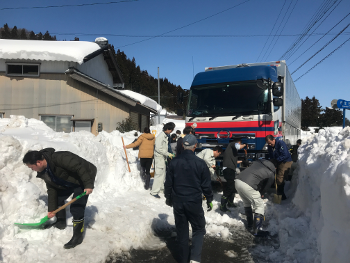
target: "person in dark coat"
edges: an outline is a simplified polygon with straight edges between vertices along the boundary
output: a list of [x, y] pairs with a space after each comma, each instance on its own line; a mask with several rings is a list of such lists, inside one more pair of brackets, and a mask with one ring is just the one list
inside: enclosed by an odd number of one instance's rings
[[236, 191], [235, 188], [235, 179], [237, 164], [243, 162], [238, 160], [238, 150], [243, 149], [246, 145], [241, 143], [241, 139], [237, 138], [232, 142], [228, 145], [224, 153], [223, 160], [223, 173], [224, 177], [227, 182], [226, 186], [223, 190], [223, 195], [221, 198], [221, 203], [220, 210], [224, 212], [229, 211], [227, 207], [235, 207], [234, 200], [234, 196]]
[[[253, 162], [251, 166], [242, 171], [235, 179], [235, 187], [243, 202], [246, 216], [247, 220], [247, 229], [255, 235], [260, 235], [262, 230], [260, 230], [263, 220], [264, 222], [264, 203], [261, 197], [268, 189], [274, 180], [274, 176], [277, 164], [276, 160], [258, 160]], [[255, 224], [253, 224], [253, 212], [255, 213], [254, 218]]]
[[[48, 195], [48, 219], [56, 216], [52, 212], [64, 204], [66, 199], [72, 194], [74, 198], [86, 191], [86, 195], [82, 197], [70, 205], [70, 211], [73, 216], [73, 236], [71, 240], [63, 246], [67, 249], [72, 248], [82, 243], [83, 239], [84, 223], [84, 217], [85, 209], [89, 194], [93, 192], [94, 185], [97, 169], [93, 164], [75, 154], [68, 151], [60, 151], [56, 152], [54, 148], [47, 148], [40, 151], [30, 151], [26, 153], [23, 159], [23, 163], [33, 170], [37, 172], [37, 177], [45, 181]], [[66, 229], [66, 212], [64, 208], [56, 214], [57, 220], [54, 226], [60, 229]]]
[[[177, 234], [177, 239], [179, 243], [179, 263], [196, 262], [200, 262], [203, 240], [205, 233], [205, 221], [204, 212], [202, 206], [202, 194], [206, 197], [209, 212], [212, 208], [213, 193], [212, 193], [210, 172], [205, 162], [194, 154], [196, 147], [197, 141], [194, 135], [186, 135], [183, 139], [184, 150], [180, 156], [174, 158], [171, 162], [167, 171], [165, 185], [165, 190], [166, 204], [173, 207]], [[189, 228], [188, 221], [192, 227], [192, 242], [191, 253], [189, 253]]]
[[265, 140], [268, 145], [269, 158], [277, 160], [278, 163], [276, 175], [277, 189], [277, 193], [278, 195], [282, 195], [282, 200], [285, 200], [286, 198], [284, 191], [285, 172], [287, 175], [288, 169], [290, 169], [293, 162], [287, 146], [285, 142], [282, 140], [277, 140], [271, 135], [266, 135]]
[[183, 138], [184, 137], [189, 134], [195, 135], [194, 134], [194, 128], [190, 126], [188, 126], [183, 129], [183, 136], [183, 137], [179, 137], [181, 138], [178, 138], [177, 143], [177, 148], [176, 146], [177, 151], [176, 152], [176, 156], [179, 156], [184, 150], [182, 143], [183, 145]]

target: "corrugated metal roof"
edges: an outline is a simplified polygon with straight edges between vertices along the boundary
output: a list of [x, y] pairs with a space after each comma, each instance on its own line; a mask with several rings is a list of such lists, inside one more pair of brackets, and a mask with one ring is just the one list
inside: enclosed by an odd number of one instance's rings
[[21, 40], [14, 40], [0, 39], [0, 58], [5, 59], [37, 60], [48, 61], [63, 61], [76, 62], [82, 64], [86, 56], [100, 49], [99, 45], [93, 42], [79, 41], [51, 41]]

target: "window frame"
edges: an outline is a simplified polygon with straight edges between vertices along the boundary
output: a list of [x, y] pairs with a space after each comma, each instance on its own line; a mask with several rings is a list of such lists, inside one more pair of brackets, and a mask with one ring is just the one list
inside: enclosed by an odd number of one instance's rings
[[[43, 121], [42, 118], [43, 117], [54, 117], [55, 119], [55, 127], [54, 131], [57, 132], [57, 117], [71, 117], [71, 120], [70, 118], [69, 123], [71, 123], [70, 128], [71, 128], [69, 133], [73, 132], [73, 126], [71, 122], [71, 121], [74, 117], [74, 115], [69, 114], [65, 115], [67, 114], [40, 114], [39, 117], [40, 115], [40, 120]], [[45, 122], [44, 123], [47, 125]]]
[[[40, 75], [40, 63], [30, 63], [12, 62], [6, 62], [6, 75], [9, 76], [17, 76], [34, 77], [39, 77]], [[23, 71], [23, 67], [25, 66], [38, 66], [38, 71], [37, 75], [33, 74], [24, 74]], [[21, 65], [22, 67], [22, 74], [14, 73], [9, 73], [8, 65]]]
[[0, 119], [3, 118], [4, 118], [5, 113], [4, 112], [0, 112]]

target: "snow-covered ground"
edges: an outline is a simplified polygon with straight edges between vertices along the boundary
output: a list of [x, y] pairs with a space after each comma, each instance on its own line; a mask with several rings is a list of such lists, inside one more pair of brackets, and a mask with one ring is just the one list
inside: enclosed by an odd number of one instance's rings
[[[128, 172], [121, 137], [127, 144], [134, 140], [134, 132], [122, 134], [117, 130], [111, 133], [101, 132], [97, 137], [88, 132], [70, 133], [56, 133], [40, 121], [19, 116], [13, 116], [7, 119], [0, 119], [0, 262], [104, 262], [110, 253], [120, 253], [133, 248], [159, 248], [165, 246], [152, 232], [154, 228], [167, 228], [174, 224], [172, 209], [165, 205], [165, 198], [155, 199], [149, 195], [149, 191], [145, 191], [139, 175], [139, 163], [137, 159], [137, 151], [128, 150], [131, 173]], [[333, 129], [322, 130], [317, 134], [304, 138], [300, 151], [299, 167], [295, 171], [292, 182], [287, 185], [287, 200], [281, 205], [275, 205], [266, 199], [266, 209], [267, 229], [274, 234], [278, 234], [281, 248], [265, 247], [260, 250], [267, 262], [349, 262], [350, 230], [348, 226], [350, 214], [350, 185], [349, 168], [350, 128], [341, 131]], [[64, 231], [53, 228], [42, 230], [20, 230], [12, 224], [18, 222], [37, 222], [47, 214], [47, 199], [46, 188], [42, 180], [35, 178], [36, 173], [27, 168], [22, 162], [23, 155], [29, 150], [39, 150], [46, 147], [71, 151], [95, 164], [98, 169], [94, 191], [89, 198], [86, 213], [86, 235], [83, 243], [72, 250], [64, 250], [62, 245], [71, 239], [72, 231], [71, 216], [68, 220], [68, 226]], [[212, 212], [205, 212], [207, 234], [227, 239], [238, 233], [232, 232], [232, 226], [243, 226], [244, 210], [238, 194], [236, 200], [239, 207], [228, 214], [218, 213], [220, 193], [215, 195], [214, 208]]]

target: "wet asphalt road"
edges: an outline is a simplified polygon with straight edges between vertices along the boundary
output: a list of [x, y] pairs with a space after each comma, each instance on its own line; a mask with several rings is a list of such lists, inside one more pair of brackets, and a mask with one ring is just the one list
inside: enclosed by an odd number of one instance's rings
[[[270, 262], [267, 257], [268, 253], [273, 251], [279, 247], [279, 241], [277, 236], [261, 238], [257, 238], [252, 235], [242, 226], [234, 226], [230, 227], [230, 233], [232, 233], [228, 241], [221, 238], [206, 235], [203, 243], [201, 263], [229, 263]], [[166, 246], [160, 249], [155, 250], [133, 249], [127, 253], [116, 255], [111, 253], [104, 263], [177, 263], [177, 246], [176, 237], [172, 237], [172, 233], [176, 231], [174, 225], [167, 229], [153, 229], [154, 235], [166, 243]], [[217, 187], [213, 186], [213, 190], [221, 191]]]

